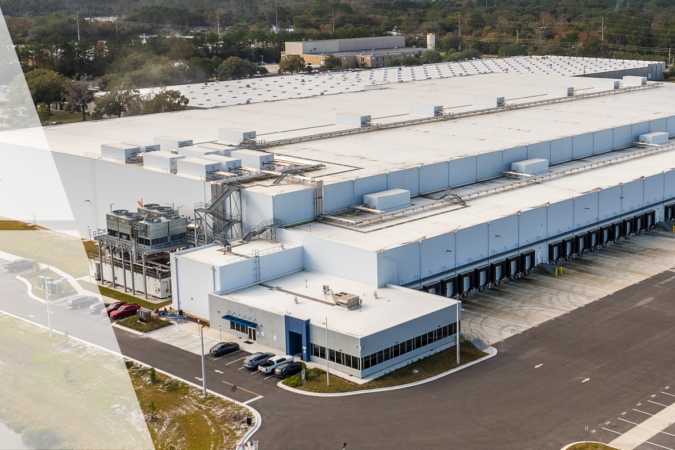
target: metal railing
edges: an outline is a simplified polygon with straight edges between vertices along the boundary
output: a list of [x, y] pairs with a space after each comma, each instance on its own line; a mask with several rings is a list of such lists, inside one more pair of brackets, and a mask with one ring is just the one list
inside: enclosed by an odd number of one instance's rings
[[460, 339], [463, 338], [470, 342], [477, 348], [482, 351], [489, 348], [489, 341], [483, 335], [471, 334], [473, 333], [460, 332]]

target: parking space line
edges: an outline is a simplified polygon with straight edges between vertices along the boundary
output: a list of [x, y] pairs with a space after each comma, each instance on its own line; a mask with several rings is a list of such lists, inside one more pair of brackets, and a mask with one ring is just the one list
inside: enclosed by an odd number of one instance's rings
[[263, 379], [265, 380], [271, 378], [275, 376], [274, 374], [273, 374], [269, 376], [265, 378]]
[[633, 409], [634, 411], [642, 413], [647, 415], [654, 416], [656, 415], [652, 414], [642, 411], [635, 409]]
[[675, 395], [668, 393], [664, 392], [660, 392], [663, 394], [675, 397]]
[[[256, 396], [263, 397], [259, 394], [255, 393], [239, 386], [236, 386], [238, 390], [239, 389], [242, 390]], [[231, 386], [235, 386], [235, 385], [231, 383], [224, 381], [222, 382]]]
[[33, 315], [31, 315], [29, 314], [28, 316], [32, 318], [36, 317]]
[[245, 405], [247, 405], [254, 401], [258, 400], [259, 399], [263, 398], [263, 396], [260, 396], [256, 397], [252, 399], [242, 403]]
[[654, 428], [648, 427], [644, 425], [636, 423], [620, 418], [617, 419], [625, 422], [630, 423], [634, 425], [646, 428], [657, 432], [660, 433], [666, 434], [671, 436], [675, 436], [675, 434], [668, 433]]
[[[674, 449], [657, 444], [651, 442], [647, 440], [644, 440], [632, 437], [628, 437], [626, 438], [637, 440], [635, 441], [645, 442], [655, 446], [663, 448], [667, 450], [675, 450], [675, 449]], [[604, 427], [602, 427], [602, 429], [619, 435], [624, 436], [622, 433], [617, 432], [613, 430], [608, 429]]]
[[247, 356], [243, 357], [228, 363], [225, 364], [228, 365], [246, 358], [246, 357]]
[[251, 376], [255, 375], [262, 372], [258, 371], [257, 369], [255, 372], [251, 373]]
[[675, 409], [671, 406], [666, 405], [658, 403], [659, 402], [653, 402], [655, 401], [648, 400], [648, 402], [659, 405], [660, 406], [662, 406], [666, 408]]
[[223, 374], [223, 372], [219, 370], [215, 370], [215, 372], [222, 374]]
[[214, 359], [214, 361], [216, 361], [220, 359], [225, 358], [225, 357], [230, 356], [243, 350], [240, 350], [242, 349], [236, 351], [220, 357]]
[[243, 365], [242, 367], [237, 370], [241, 370], [245, 368]]

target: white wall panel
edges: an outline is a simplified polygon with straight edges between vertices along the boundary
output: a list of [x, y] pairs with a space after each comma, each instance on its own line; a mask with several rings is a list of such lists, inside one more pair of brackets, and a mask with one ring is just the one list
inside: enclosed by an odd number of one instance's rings
[[667, 200], [675, 198], [675, 170], [670, 170], [665, 173], [665, 189], [664, 187], [665, 195], [665, 199]]
[[598, 219], [598, 206], [599, 197], [597, 192], [593, 192], [585, 195], [579, 196], [574, 199], [574, 228], [577, 229], [592, 224], [597, 223]]
[[675, 136], [675, 116], [671, 116], [667, 118], [667, 131], [670, 137], [671, 136]]
[[[224, 292], [235, 290], [256, 283], [256, 277], [255, 260], [253, 258], [220, 267], [216, 275], [217, 283], [217, 289]], [[211, 273], [210, 267], [206, 266], [204, 272], [210, 275]], [[262, 268], [261, 273], [262, 276]]]
[[210, 264], [206, 264], [202, 262], [180, 257], [172, 255], [172, 289], [174, 306], [178, 306], [190, 314], [203, 318], [208, 318], [208, 293], [214, 291], [214, 275]]
[[643, 180], [641, 179], [624, 184], [622, 194], [623, 198], [622, 203], [623, 213], [627, 214], [643, 206]]
[[553, 236], [573, 230], [573, 213], [574, 201], [570, 199], [564, 201], [550, 204], [548, 208], [548, 232], [549, 236]]
[[547, 206], [542, 206], [540, 207], [522, 212], [520, 216], [520, 233], [519, 242], [521, 246], [547, 238], [546, 220], [547, 222]]
[[378, 284], [377, 253], [353, 247], [341, 242], [335, 242], [313, 236], [308, 232], [290, 229], [277, 229], [277, 236], [278, 240], [296, 243], [303, 246], [303, 264], [306, 269], [318, 272], [325, 273], [374, 286]]
[[380, 174], [372, 176], [354, 179], [354, 200], [355, 204], [364, 204], [363, 196], [369, 194], [384, 191], [388, 189], [387, 174]]
[[489, 254], [492, 255], [502, 253], [514, 249], [518, 247], [518, 223], [519, 219], [518, 215], [512, 215], [503, 218], [491, 221], [488, 225]]
[[300, 270], [304, 267], [303, 252], [303, 247], [296, 247], [264, 255], [259, 258], [260, 264], [260, 279], [265, 280], [277, 277], [296, 271]]
[[614, 127], [614, 134], [613, 145], [614, 149], [620, 149], [632, 146], [633, 144], [632, 129], [631, 125], [624, 125], [626, 126]]
[[458, 186], [471, 183], [476, 181], [476, 155], [462, 158], [450, 160], [448, 164], [449, 168], [449, 186]]
[[314, 189], [311, 188], [274, 195], [274, 217], [282, 220], [289, 224], [301, 222], [314, 219]]
[[593, 154], [593, 133], [586, 133], [582, 134], [573, 136], [573, 159], [577, 159], [582, 158], [589, 156]]
[[326, 213], [339, 210], [344, 209], [355, 204], [354, 199], [354, 188], [353, 181], [349, 180], [343, 182], [325, 185], [324, 186], [324, 211]]
[[646, 121], [647, 122], [642, 122], [631, 125], [631, 134], [633, 142], [637, 142], [639, 139], [639, 135], [646, 134], [650, 132], [650, 122]]
[[427, 193], [436, 191], [447, 188], [449, 185], [448, 161], [438, 163], [426, 165], [420, 167], [420, 187], [421, 193]]
[[658, 118], [660, 119], [655, 119], [650, 121], [649, 123], [650, 125], [649, 132], [667, 132], [667, 118]]
[[399, 284], [402, 284], [421, 279], [420, 273], [421, 265], [420, 254], [421, 244], [416, 242], [387, 250], [383, 253], [386, 258], [397, 261], [398, 267]]
[[422, 278], [452, 269], [455, 267], [455, 233], [451, 232], [446, 234], [423, 240], [421, 244], [421, 252]]
[[503, 171], [511, 171], [511, 163], [521, 161], [528, 159], [528, 155], [527, 146], [520, 146], [503, 150]]
[[477, 154], [477, 180], [481, 181], [493, 178], [499, 177], [503, 170], [502, 157], [502, 152], [500, 151]]
[[420, 188], [419, 167], [414, 167], [412, 168], [390, 172], [388, 174], [388, 189], [402, 189], [410, 191], [410, 196], [417, 196], [420, 192]]
[[621, 214], [621, 193], [622, 189], [621, 186], [616, 186], [599, 191], [599, 220], [605, 220], [617, 216]]
[[614, 129], [607, 129], [599, 131], [593, 133], [593, 154], [598, 154], [608, 152], [613, 149], [613, 139]]
[[566, 137], [564, 138], [555, 139], [551, 141], [551, 164], [554, 164], [571, 160], [573, 155], [572, 144], [572, 137]]
[[663, 200], [664, 184], [664, 174], [658, 174], [644, 178], [644, 204], [645, 206], [660, 202]]
[[271, 196], [263, 193], [255, 192], [246, 189], [242, 189], [242, 214], [243, 228], [246, 232], [250, 228], [256, 226], [261, 223], [274, 217], [274, 198]]
[[551, 142], [549, 141], [542, 142], [531, 144], [527, 146], [527, 159], [537, 159], [535, 158], [545, 159], [551, 162]]
[[488, 257], [488, 231], [487, 224], [481, 224], [472, 227], [461, 229], [457, 232], [457, 265], [459, 266], [471, 263], [484, 258]]

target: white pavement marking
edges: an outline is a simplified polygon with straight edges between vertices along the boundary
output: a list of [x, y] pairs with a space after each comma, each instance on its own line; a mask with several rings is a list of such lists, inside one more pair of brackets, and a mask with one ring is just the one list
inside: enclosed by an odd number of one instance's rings
[[[640, 444], [645, 442], [668, 450], [675, 450], [675, 449], [674, 449], [657, 444], [651, 442], [647, 440], [639, 440]], [[608, 445], [612, 446], [615, 446], [614, 442], [620, 439], [625, 436], [625, 434], [623, 435], [613, 430], [608, 429], [603, 427], [604, 430], [617, 434], [621, 435], [622, 436], [618, 438], [613, 441]], [[637, 447], [637, 445], [635, 446], [630, 448], [633, 449], [633, 448]], [[637, 438], [633, 438], [631, 439], [638, 440]], [[624, 448], [629, 448], [627, 447]]]
[[215, 372], [222, 374], [223, 374], [223, 372], [219, 370], [215, 370]]
[[228, 365], [246, 358], [246, 357], [247, 356], [243, 357], [228, 363], [225, 364]]
[[582, 383], [584, 383], [590, 380], [590, 378], [587, 378], [583, 380]]
[[28, 316], [32, 318], [36, 317], [33, 315], [31, 315], [29, 314]]
[[214, 359], [214, 361], [216, 361], [220, 359], [224, 358], [228, 356], [230, 356], [241, 351], [242, 350], [238, 350], [234, 352], [228, 354]]
[[274, 374], [273, 374], [269, 376], [263, 379], [266, 379], [264, 380], [271, 378], [275, 376]]
[[542, 366], [544, 364], [539, 364], [534, 367], [537, 368], [538, 368]]
[[[674, 450], [670, 448], [648, 441], [653, 437], [661, 433], [675, 422], [675, 407], [655, 402], [648, 400], [648, 402], [665, 407], [655, 414], [648, 413], [634, 408], [633, 410], [649, 417], [640, 424], [635, 424], [635, 426], [623, 434], [617, 433], [621, 436], [608, 443], [609, 446], [626, 450], [633, 450], [645, 442], [668, 450]], [[620, 418], [618, 419], [627, 422], [629, 421]]]
[[628, 423], [633, 424], [633, 425], [647, 428], [651, 430], [657, 431], [658, 433], [667, 434], [665, 435], [675, 436], [675, 434], [668, 433], [664, 431], [663, 431], [648, 427], [644, 425], [636, 423], [620, 418], [617, 419]]
[[203, 381], [203, 379], [198, 377], [196, 377], [194, 378], [200, 381]]
[[237, 370], [241, 370], [245, 368], [245, 367], [242, 366], [242, 367]]
[[255, 371], [255, 372], [250, 375], [252, 376], [262, 372], [258, 371]]
[[675, 397], [675, 395], [668, 393], [664, 392], [660, 392], [663, 394]]
[[254, 401], [255, 401], [259, 399], [263, 398], [263, 396], [259, 396], [257, 397], [256, 397], [245, 402], [242, 403], [245, 405], [247, 405]]

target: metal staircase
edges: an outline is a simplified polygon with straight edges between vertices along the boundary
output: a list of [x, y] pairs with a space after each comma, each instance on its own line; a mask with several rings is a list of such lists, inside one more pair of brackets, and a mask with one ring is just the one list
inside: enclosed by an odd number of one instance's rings
[[[241, 225], [241, 203], [240, 195], [232, 195], [241, 191], [241, 185], [221, 185], [222, 189], [220, 193], [212, 198], [210, 202], [206, 203], [195, 203], [194, 208], [195, 218], [193, 235], [189, 236], [191, 241], [195, 246], [199, 246], [209, 244], [213, 242], [219, 242], [225, 245], [231, 240], [240, 237], [242, 233], [241, 226], [237, 229], [237, 225]], [[229, 199], [231, 199], [229, 212], [226, 211], [225, 202]]]
[[273, 218], [275, 219], [270, 219], [263, 222], [254, 227], [250, 228], [244, 237], [241, 239], [246, 242], [250, 242], [253, 238], [266, 232], [271, 233], [268, 240], [275, 241], [276, 239], [276, 228], [281, 228], [286, 226], [286, 222], [280, 219]]

